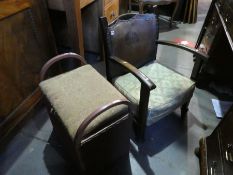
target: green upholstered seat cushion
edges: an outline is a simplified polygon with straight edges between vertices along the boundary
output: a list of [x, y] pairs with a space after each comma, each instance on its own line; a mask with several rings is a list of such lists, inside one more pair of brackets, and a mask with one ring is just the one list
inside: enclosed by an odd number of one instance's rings
[[[91, 66], [89, 65], [85, 65], [69, 72], [60, 75], [44, 81], [40, 83], [40, 87], [46, 97], [51, 104], [70, 135], [74, 139], [77, 130], [83, 120], [90, 114], [98, 108], [111, 102], [115, 100], [122, 99], [126, 98], [120, 93]], [[121, 106], [114, 107], [105, 112], [98, 117], [89, 125], [85, 131], [85, 135], [87, 135], [97, 128], [103, 125], [121, 115], [126, 113], [127, 109], [125, 105], [119, 105]]]
[[[168, 115], [170, 113], [185, 102], [188, 99], [192, 97], [193, 91], [195, 87], [194, 82], [187, 78], [175, 72], [156, 62], [151, 63], [146, 65], [139, 69], [141, 71], [153, 81], [157, 87], [153, 90], [150, 93], [147, 124], [148, 125], [152, 124], [164, 116]], [[140, 97], [140, 83], [131, 73], [115, 78], [114, 83], [115, 87], [127, 97], [135, 104], [138, 105]]]

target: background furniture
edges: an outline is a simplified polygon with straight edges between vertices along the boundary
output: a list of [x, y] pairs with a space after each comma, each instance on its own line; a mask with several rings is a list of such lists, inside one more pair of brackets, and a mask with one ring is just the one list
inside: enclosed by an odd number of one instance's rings
[[232, 124], [233, 126], [233, 105], [230, 110], [227, 113], [219, 124], [214, 130], [211, 135], [207, 137], [200, 140], [200, 150], [199, 148], [198, 153], [200, 160], [200, 165], [201, 175], [231, 175], [233, 171], [233, 136], [232, 138], [233, 129]]
[[84, 45], [85, 51], [99, 54], [101, 50], [100, 40], [99, 35], [99, 23], [98, 21], [100, 16], [106, 16], [110, 22], [116, 18], [119, 14], [119, 0], [96, 0], [96, 1], [85, 9], [83, 10], [82, 15], [83, 22], [84, 38]]
[[100, 21], [102, 30], [104, 43], [105, 57], [107, 79], [114, 84], [114, 86], [132, 102], [135, 106], [134, 115], [135, 113], [135, 128], [136, 134], [140, 139], [144, 139], [146, 125], [151, 125], [163, 117], [166, 116], [177, 108], [181, 106], [181, 118], [185, 117], [188, 109], [188, 105], [195, 86], [193, 81], [169, 69], [155, 61], [156, 57], [157, 45], [162, 44], [183, 49], [190, 52], [199, 57], [204, 61], [208, 58], [208, 56], [199, 52], [194, 49], [174, 42], [162, 41], [157, 41], [158, 37], [158, 18], [153, 14], [125, 14], [116, 19], [114, 22], [108, 25], [107, 19], [103, 17]]
[[172, 27], [172, 23], [176, 13], [179, 6], [179, 0], [129, 0], [130, 7], [131, 9], [131, 1], [136, 2], [138, 4], [139, 8], [139, 13], [141, 13], [141, 15], [144, 11], [144, 6], [149, 5], [154, 6], [154, 5], [158, 6], [162, 6], [166, 5], [167, 6], [173, 4], [174, 4], [174, 8], [170, 18], [170, 21], [169, 26]]
[[76, 53], [80, 53], [84, 57], [84, 51], [95, 53], [99, 54], [101, 49], [100, 41], [99, 36], [99, 25], [98, 20], [100, 16], [107, 16], [109, 23], [116, 18], [119, 14], [124, 12], [128, 8], [126, 2], [122, 0], [80, 0], [82, 1], [74, 0], [69, 1], [65, 0], [48, 0], [48, 3], [50, 11], [50, 15], [53, 26], [53, 31], [54, 31], [59, 52], [62, 53], [69, 51], [72, 51]]
[[196, 23], [197, 19], [197, 14], [198, 0], [187, 0], [185, 4], [184, 5], [185, 9], [183, 17], [183, 22], [186, 23]]
[[66, 52], [65, 48], [76, 53], [80, 53], [83, 57], [84, 55], [83, 38], [83, 33], [81, 15], [81, 9], [93, 2], [95, 0], [47, 0], [49, 9], [54, 10], [56, 11], [50, 11], [50, 15], [53, 26], [53, 31], [54, 31], [59, 52]]
[[99, 174], [109, 166], [113, 164], [119, 157], [129, 155], [129, 139], [131, 127], [131, 118], [129, 112], [129, 102], [103, 77], [90, 65], [84, 65], [85, 63], [84, 59], [76, 54], [69, 53], [57, 56], [48, 61], [43, 67], [41, 73], [41, 81], [45, 78], [48, 71], [55, 63], [73, 58], [81, 62], [81, 67], [41, 82], [40, 86], [48, 102], [48, 112], [54, 128], [65, 147], [68, 152], [73, 157], [74, 163], [78, 165], [79, 170], [84, 174], [96, 175]]
[[[232, 67], [233, 63], [233, 33], [232, 26], [233, 10], [229, 7], [232, 7], [232, 0], [213, 0], [202, 28], [200, 33], [195, 47], [200, 51], [209, 55], [210, 57], [207, 63], [204, 65], [198, 78], [198, 82], [197, 87], [209, 90], [217, 95], [221, 98], [227, 100], [233, 100], [233, 71]], [[199, 68], [202, 63], [197, 57], [195, 65]], [[193, 72], [193, 76], [196, 76], [196, 72], [199, 72], [199, 70], [195, 68], [196, 71]]]
[[49, 22], [46, 4], [43, 0], [39, 1], [35, 0], [1, 0], [0, 4], [0, 51], [1, 55], [0, 60], [0, 130], [0, 142], [4, 140], [4, 139], [26, 115], [39, 100], [41, 96], [40, 91], [37, 89], [39, 80], [39, 72], [42, 66], [46, 61], [47, 59], [55, 54], [55, 49], [54, 40]]

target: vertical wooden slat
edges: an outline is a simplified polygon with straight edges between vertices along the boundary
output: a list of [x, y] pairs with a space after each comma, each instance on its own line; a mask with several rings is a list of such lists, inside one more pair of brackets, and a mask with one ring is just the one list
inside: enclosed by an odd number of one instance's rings
[[79, 45], [80, 53], [83, 57], [84, 56], [84, 52], [83, 39], [83, 35], [82, 24], [81, 13], [80, 0], [74, 0], [75, 13], [77, 17], [76, 21], [77, 19], [77, 22], [76, 23], [78, 31], [78, 42], [80, 43]]
[[83, 36], [82, 25], [81, 14], [80, 1], [81, 0], [63, 0], [64, 5], [66, 13], [67, 22], [69, 33], [70, 42], [71, 46], [73, 49], [73, 51], [83, 56], [84, 56]]

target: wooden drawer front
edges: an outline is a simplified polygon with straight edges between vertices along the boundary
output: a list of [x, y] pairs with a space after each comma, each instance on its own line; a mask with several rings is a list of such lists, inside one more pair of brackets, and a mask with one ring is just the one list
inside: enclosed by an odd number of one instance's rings
[[222, 123], [220, 127], [221, 134], [222, 150], [222, 154], [224, 165], [224, 173], [227, 174], [231, 174], [233, 171], [233, 135], [232, 137], [233, 131], [233, 112], [231, 109], [231, 111], [226, 114], [228, 115], [225, 115]]
[[224, 149], [224, 151], [228, 144], [229, 144], [233, 145], [233, 136], [232, 138], [233, 130], [233, 111], [229, 111], [231, 112], [228, 112], [226, 116], [225, 115], [223, 120], [224, 120], [219, 128], [220, 128], [221, 138], [223, 149]]
[[112, 22], [117, 16], [118, 18], [119, 12], [119, 0], [114, 0], [106, 6], [104, 8], [104, 16], [106, 16], [108, 20], [108, 22]]
[[210, 136], [206, 138], [207, 152], [207, 169], [208, 175], [221, 175], [223, 174], [222, 169], [223, 165], [221, 157], [220, 148], [218, 137], [218, 133], [214, 133], [216, 134]]

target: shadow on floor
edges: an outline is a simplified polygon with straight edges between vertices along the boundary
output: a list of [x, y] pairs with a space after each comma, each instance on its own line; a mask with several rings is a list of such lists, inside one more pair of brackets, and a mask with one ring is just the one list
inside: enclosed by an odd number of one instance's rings
[[[47, 169], [50, 175], [62, 175], [67, 174], [72, 175], [77, 174], [78, 170], [76, 168], [74, 164], [72, 164], [71, 159], [66, 155], [68, 155], [65, 150], [61, 145], [57, 144], [57, 142], [59, 139], [55, 132], [52, 132], [49, 142], [51, 144], [46, 145], [46, 146], [43, 153], [44, 157], [44, 161]], [[113, 166], [109, 167], [110, 168], [105, 169], [105, 172], [100, 174], [101, 175], [132, 175], [129, 157], [128, 155], [127, 155], [114, 162]]]
[[[172, 113], [172, 114], [168, 116], [163, 118], [151, 126], [147, 127], [146, 140], [144, 143], [137, 143], [131, 140], [130, 153], [147, 175], [154, 175], [154, 167], [150, 167], [149, 158], [154, 156], [158, 153], [162, 151], [175, 142], [181, 138], [186, 139], [186, 140], [182, 142], [182, 145], [178, 145], [185, 151], [188, 147], [187, 143], [187, 128], [193, 127], [191, 125], [196, 125], [200, 127], [204, 127], [190, 112], [188, 116], [188, 121], [182, 121], [180, 117], [176, 113]], [[68, 161], [69, 159], [66, 155], [66, 153], [63, 148], [57, 142], [59, 139], [53, 131], [49, 140], [50, 144], [45, 147], [44, 152], [44, 161], [48, 170], [50, 175], [69, 174], [75, 174], [76, 171], [74, 166]], [[103, 175], [132, 175], [131, 167], [132, 165], [128, 156], [125, 156], [115, 162], [113, 167], [109, 167]]]
[[163, 16], [159, 16], [159, 33], [167, 32], [178, 29], [177, 24], [176, 26], [176, 22], [173, 22], [173, 23], [172, 27], [169, 26], [170, 22], [170, 19], [166, 18]]
[[163, 118], [154, 124], [150, 126], [147, 127], [146, 132], [146, 139], [144, 143], [140, 143], [136, 144], [138, 148], [140, 153], [146, 154], [150, 156], [153, 156], [161, 151], [167, 147], [175, 141], [179, 139], [182, 135], [186, 134], [186, 127], [185, 125], [180, 118], [180, 117], [173, 113], [172, 114]]
[[60, 143], [59, 145], [59, 139], [55, 132], [53, 131], [49, 139], [49, 143], [51, 144], [46, 145], [46, 146], [43, 152], [43, 158], [47, 169], [50, 175], [62, 175], [67, 174], [72, 175], [77, 174], [75, 169], [74, 165], [72, 165], [64, 149]]
[[[34, 110], [32, 110], [21, 124], [14, 129], [14, 131], [9, 137], [4, 144], [0, 145], [0, 174], [5, 174], [11, 169], [24, 153], [24, 152], [28, 151], [28, 147], [34, 139], [34, 137], [40, 129], [41, 129], [48, 119], [48, 117], [47, 113], [42, 104], [43, 103], [41, 103], [36, 106]], [[31, 123], [35, 123], [34, 127], [31, 126]], [[30, 127], [26, 129], [25, 125]]]
[[126, 156], [125, 156], [115, 162], [113, 167], [109, 168], [106, 172], [106, 173], [100, 175], [132, 175], [130, 160], [128, 155]]
[[187, 151], [188, 147], [187, 143], [188, 139], [187, 134], [188, 128], [190, 128], [194, 125], [196, 125], [201, 128], [206, 129], [207, 127], [198, 120], [190, 113], [189, 112], [187, 120], [183, 121], [181, 119], [177, 114], [173, 113], [172, 114], [168, 116], [163, 118], [154, 124], [148, 127], [147, 126], [146, 137], [146, 141], [143, 143], [137, 143], [133, 140], [131, 143], [130, 151], [135, 159], [147, 175], [154, 175], [154, 173], [155, 167], [150, 167], [149, 158], [154, 156], [158, 153], [162, 151], [181, 138], [184, 139], [182, 143], [178, 146], [182, 147], [182, 150]]

